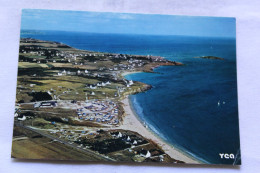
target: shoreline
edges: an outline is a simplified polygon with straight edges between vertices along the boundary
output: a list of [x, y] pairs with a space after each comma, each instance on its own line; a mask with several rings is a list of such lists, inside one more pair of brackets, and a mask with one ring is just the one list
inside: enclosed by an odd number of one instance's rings
[[125, 115], [123, 119], [123, 123], [119, 126], [119, 128], [132, 131], [139, 133], [141, 132], [141, 135], [146, 138], [153, 141], [154, 142], [163, 149], [163, 151], [167, 154], [172, 158], [178, 160], [183, 161], [187, 164], [199, 164], [204, 163], [198, 160], [197, 160], [191, 156], [189, 156], [175, 147], [172, 146], [165, 141], [152, 131], [144, 126], [141, 120], [140, 119], [131, 108], [131, 104], [129, 99], [129, 95], [122, 100], [122, 101], [125, 112]]
[[[189, 164], [195, 164], [204, 163], [197, 160], [191, 156], [190, 157], [185, 153], [178, 150], [180, 150], [168, 143], [154, 132], [150, 129], [145, 127], [142, 121], [131, 107], [130, 100], [128, 99], [129, 95], [126, 95], [126, 97], [123, 97], [122, 103], [124, 104], [123, 107], [125, 111], [125, 115], [129, 115], [123, 118], [123, 123], [118, 127], [114, 129], [123, 129], [131, 131], [134, 131], [141, 135], [147, 139], [152, 141], [162, 148], [162, 150], [172, 158], [178, 160], [182, 161]], [[160, 62], [153, 64], [148, 64], [150, 65], [148, 71], [144, 71], [139, 69], [138, 70], [136, 69], [132, 71], [126, 71], [119, 73], [121, 77], [125, 78], [125, 76], [130, 74], [139, 73], [153, 72], [154, 69], [161, 66], [168, 65], [174, 65], [172, 64], [168, 64], [168, 62]], [[79, 49], [69, 46], [72, 49], [83, 51], [85, 51], [92, 52], [92, 51], [81, 49]], [[69, 45], [59, 42], [54, 42], [63, 45]], [[177, 63], [174, 61], [175, 65], [182, 65], [181, 63]], [[54, 41], [46, 41], [48, 42], [52, 42]], [[141, 55], [137, 55], [135, 56], [139, 56]], [[97, 52], [100, 53], [102, 52]]]
[[145, 73], [142, 71], [128, 71], [121, 73], [121, 76], [124, 77], [131, 74], [138, 73]]

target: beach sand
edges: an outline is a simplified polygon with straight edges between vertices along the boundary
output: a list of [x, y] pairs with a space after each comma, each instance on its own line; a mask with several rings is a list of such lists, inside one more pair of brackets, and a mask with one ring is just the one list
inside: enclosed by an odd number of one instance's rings
[[153, 141], [161, 147], [164, 151], [167, 154], [171, 157], [177, 160], [184, 161], [185, 163], [194, 164], [199, 164], [200, 162], [192, 158], [176, 149], [172, 146], [167, 143], [162, 139], [155, 134], [149, 129], [144, 126], [142, 122], [138, 119], [132, 110], [130, 105], [128, 97], [122, 100], [122, 102], [124, 105], [125, 114], [126, 114], [123, 120], [123, 123], [117, 128], [134, 131], [140, 134], [144, 137]]
[[128, 71], [121, 73], [122, 78], [123, 77], [130, 74], [138, 73], [142, 73], [142, 71]]

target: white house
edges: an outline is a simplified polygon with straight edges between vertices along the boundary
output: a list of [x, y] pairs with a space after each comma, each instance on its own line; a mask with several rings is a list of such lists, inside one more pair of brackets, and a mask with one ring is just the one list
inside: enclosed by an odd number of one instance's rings
[[119, 132], [117, 136], [117, 138], [121, 138], [122, 136], [121, 132]]
[[147, 158], [151, 157], [151, 154], [148, 150], [147, 153], [145, 156]]
[[49, 91], [46, 92], [50, 95], [51, 95], [53, 94]]
[[159, 156], [161, 162], [164, 161], [164, 156], [162, 155]]
[[109, 85], [111, 84], [110, 81], [108, 81], [104, 84]]
[[23, 121], [27, 119], [26, 118], [24, 115], [22, 118], [18, 118], [19, 121]]
[[90, 85], [90, 89], [96, 89], [98, 87]]
[[132, 80], [130, 80], [129, 83], [130, 86], [134, 84]]
[[135, 139], [133, 143], [135, 146], [137, 143], [137, 141]]

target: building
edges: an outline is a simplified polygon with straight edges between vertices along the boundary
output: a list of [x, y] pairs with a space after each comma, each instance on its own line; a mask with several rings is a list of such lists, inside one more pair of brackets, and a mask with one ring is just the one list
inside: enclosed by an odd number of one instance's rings
[[150, 154], [149, 150], [145, 150], [143, 148], [140, 152], [140, 156], [147, 158], [151, 157], [151, 152]]
[[44, 102], [38, 102], [34, 104], [34, 108], [41, 107], [43, 107], [48, 108], [57, 106], [57, 101], [46, 101]]
[[26, 120], [26, 116], [24, 116], [20, 118], [18, 117], [19, 122], [20, 121], [22, 121]]

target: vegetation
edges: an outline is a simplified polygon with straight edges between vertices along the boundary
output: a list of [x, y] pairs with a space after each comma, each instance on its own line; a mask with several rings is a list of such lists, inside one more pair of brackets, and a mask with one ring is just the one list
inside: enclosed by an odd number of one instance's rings
[[52, 98], [47, 92], [43, 92], [39, 91], [41, 92], [33, 92], [29, 94], [29, 95], [33, 97], [34, 98], [30, 101], [34, 102], [37, 101], [52, 100]]
[[[140, 135], [132, 131], [116, 130], [109, 132], [104, 128], [119, 126], [122, 121], [124, 110], [121, 99], [130, 94], [138, 93], [149, 89], [152, 87], [140, 82], [127, 80], [122, 76], [122, 72], [137, 71], [153, 72], [153, 68], [160, 65], [182, 65], [178, 63], [166, 60], [161, 57], [105, 53], [89, 51], [75, 49], [69, 46], [60, 43], [30, 39], [21, 39], [20, 44], [17, 89], [17, 112], [19, 112], [18, 118], [26, 116], [26, 120], [18, 122], [26, 126], [34, 126], [37, 130], [56, 137], [57, 141], [61, 139], [68, 142], [77, 144], [76, 148], [81, 148], [85, 147], [121, 161], [144, 161], [145, 157], [140, 159], [139, 146], [151, 151], [156, 156], [164, 154], [158, 146], [154, 145]], [[31, 150], [21, 142], [15, 141], [13, 147], [12, 156], [22, 158], [51, 158], [66, 159], [75, 158], [79, 160], [79, 156], [82, 155], [82, 159], [90, 160], [92, 159], [79, 151], [77, 155], [69, 148], [54, 141], [50, 142], [47, 138], [29, 131], [28, 129], [23, 131], [20, 127], [15, 127], [14, 137], [21, 134], [29, 138], [23, 141], [29, 146], [39, 149], [39, 151]], [[99, 114], [101, 111], [96, 108], [90, 114], [85, 112], [83, 113], [77, 110], [82, 109], [82, 105], [86, 104], [86, 100], [93, 102], [95, 100], [112, 102], [112, 109]], [[48, 106], [50, 100], [56, 100], [55, 104]], [[123, 136], [117, 138], [118, 132], [122, 132]], [[71, 158], [65, 151], [73, 153]], [[47, 142], [46, 147], [41, 145], [43, 142]], [[132, 144], [136, 146], [136, 149], [131, 149]], [[45, 107], [41, 106], [45, 103]]]

